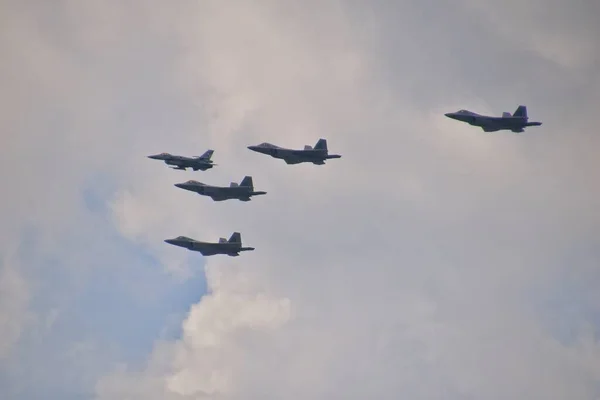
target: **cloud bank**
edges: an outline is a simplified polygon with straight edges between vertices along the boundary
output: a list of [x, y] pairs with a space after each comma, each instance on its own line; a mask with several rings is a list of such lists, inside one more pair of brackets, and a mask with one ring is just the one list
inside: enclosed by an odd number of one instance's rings
[[[11, 56], [6, 82], [12, 96], [3, 98], [5, 131], [21, 132], [5, 138], [4, 174], [15, 194], [6, 199], [7, 226], [2, 237], [14, 239], [13, 253], [31, 226], [36, 232], [36, 250], [59, 261], [74, 288], [90, 276], [122, 280], [123, 290], [153, 305], [159, 284], [135, 279], [145, 275], [142, 261], [117, 246], [124, 242], [151, 256], [174, 281], [189, 279], [205, 268], [207, 293], [187, 308], [179, 336], [158, 338], [145, 362], [134, 361], [118, 350], [103, 358], [92, 351], [81, 386], [97, 399], [303, 399], [413, 398], [418, 399], [597, 398], [600, 367], [596, 330], [599, 305], [594, 283], [599, 282], [597, 157], [593, 109], [599, 104], [597, 28], [580, 15], [594, 13], [594, 6], [579, 5], [568, 15], [557, 7], [547, 13], [559, 26], [552, 41], [544, 23], [523, 24], [489, 2], [430, 5], [419, 2], [262, 2], [82, 3], [65, 1], [51, 10], [13, 3], [5, 37], [27, 37], [20, 46], [7, 39], [2, 45]], [[3, 346], [19, 354], [18, 333], [26, 312], [48, 317], [28, 301], [28, 291], [43, 295], [34, 283], [47, 279], [39, 270], [10, 267], [5, 260], [2, 274], [31, 274], [1, 281], [0, 298], [16, 299], [0, 319], [7, 341]], [[545, 124], [522, 135], [488, 134], [443, 117], [443, 113], [461, 108], [496, 114], [513, 109], [527, 103], [531, 117]], [[291, 165], [247, 151], [247, 145], [268, 141], [291, 147], [314, 144], [319, 137], [327, 138], [331, 150], [344, 156], [323, 166]], [[211, 240], [240, 230], [244, 242], [258, 249], [234, 259], [213, 257], [206, 260], [164, 244], [162, 239], [179, 235]], [[252, 174], [256, 187], [269, 193], [248, 203], [217, 203], [172, 187], [191, 178], [215, 185], [237, 180]], [[197, 154], [212, 147], [218, 168], [193, 175], [172, 170], [144, 156], [162, 151]], [[91, 212], [81, 190], [94, 187], [104, 213]], [[153, 310], [149, 306], [129, 315], [131, 327]], [[103, 223], [116, 230], [110, 240], [96, 228]], [[519, 6], [528, 16], [537, 6], [531, 1]], [[101, 340], [97, 346], [106, 352], [115, 341]], [[90, 262], [89, 254], [109, 254], [100, 262]], [[32, 160], [19, 157], [19, 149], [35, 155]], [[583, 43], [586, 50], [575, 50], [571, 43]], [[36, 118], [21, 117], [31, 108]], [[22, 184], [35, 177], [36, 185]]]

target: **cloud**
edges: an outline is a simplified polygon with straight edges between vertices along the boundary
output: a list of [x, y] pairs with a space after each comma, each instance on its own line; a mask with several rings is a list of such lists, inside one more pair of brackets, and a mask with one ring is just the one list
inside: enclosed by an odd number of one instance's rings
[[[178, 326], [191, 301], [197, 301], [204, 289], [203, 279], [196, 274], [184, 273], [187, 282], [165, 273], [144, 247], [124, 240], [110, 222], [107, 204], [117, 189], [127, 185], [128, 175], [122, 176], [119, 171], [128, 168], [128, 154], [149, 133], [163, 132], [159, 121], [175, 120], [160, 102], [177, 102], [176, 96], [162, 91], [157, 80], [149, 90], [148, 80], [162, 74], [153, 72], [167, 67], [150, 51], [159, 41], [143, 42], [153, 34], [133, 23], [145, 32], [143, 37], [130, 37], [130, 26], [110, 25], [121, 17], [130, 17], [121, 5], [111, 7], [97, 2], [81, 8], [77, 2], [60, 1], [50, 8], [28, 2], [3, 3], [0, 50], [7, 61], [0, 66], [0, 126], [2, 141], [0, 162], [3, 193], [0, 233], [0, 331], [0, 366], [2, 370], [0, 398], [26, 397], [89, 398], [95, 380], [123, 358], [132, 364], [154, 340], [173, 336], [173, 319]], [[156, 121], [148, 123], [143, 116], [155, 106]], [[177, 122], [169, 122], [169, 128], [176, 127]], [[146, 105], [138, 105], [140, 97]]]
[[512, 1], [504, 3], [500, 6], [494, 2], [465, 0], [465, 6], [478, 18], [483, 18], [494, 29], [506, 37], [516, 46], [537, 52], [540, 56], [565, 68], [586, 69], [596, 67], [599, 60], [597, 41], [598, 27], [592, 22], [600, 12], [600, 8], [596, 2], [584, 0], [571, 3], [569, 7], [564, 7], [557, 1], [549, 1], [532, 0], [525, 2]]
[[28, 283], [19, 273], [19, 271], [13, 260], [6, 258], [0, 263], [0, 336], [0, 359], [7, 357], [12, 350], [14, 345], [17, 343], [26, 324], [30, 320], [32, 316], [28, 314], [27, 310], [30, 298], [30, 289]]
[[[373, 42], [391, 51], [391, 38], [379, 36], [384, 30], [360, 25], [362, 8], [319, 6], [317, 19], [312, 8], [292, 10], [267, 2], [233, 7], [204, 2], [191, 14], [194, 25], [180, 24], [182, 35], [192, 41], [178, 79], [194, 82], [186, 86], [211, 88], [197, 94], [214, 116], [204, 121], [210, 144], [227, 163], [220, 172], [254, 170], [256, 180], [270, 195], [242, 207], [236, 204], [214, 204], [188, 195], [164, 192], [160, 199], [171, 204], [138, 220], [133, 213], [120, 214], [122, 226], [140, 226], [140, 231], [154, 231], [161, 220], [169, 220], [169, 229], [203, 239], [234, 229], [243, 231], [244, 239], [258, 250], [235, 261], [210, 259], [208, 272], [219, 269], [227, 279], [244, 282], [247, 303], [208, 279], [210, 294], [189, 311], [181, 341], [175, 342], [161, 374], [149, 375], [161, 382], [157, 397], [296, 398], [393, 398], [402, 395], [418, 398], [594, 397], [598, 375], [597, 360], [583, 355], [598, 347], [580, 331], [578, 340], [566, 346], [540, 320], [539, 311], [529, 295], [540, 286], [555, 287], [566, 264], [556, 259], [578, 240], [588, 240], [599, 224], [588, 199], [598, 199], [597, 191], [569, 180], [576, 170], [557, 171], [555, 146], [562, 142], [553, 132], [560, 132], [560, 126], [545, 127], [546, 144], [536, 160], [528, 146], [542, 142], [537, 131], [524, 135], [486, 135], [439, 117], [443, 110], [415, 107], [409, 95], [393, 90], [399, 79], [431, 80], [420, 91], [435, 90], [441, 79], [427, 74], [436, 67], [424, 66], [422, 73], [411, 64], [389, 83], [376, 73], [385, 71], [385, 56], [374, 58]], [[310, 167], [288, 168], [274, 160], [244, 153], [244, 145], [265, 140], [299, 146], [323, 136], [345, 157], [320, 169]], [[117, 383], [134, 388], [137, 377], [124, 383], [119, 373], [99, 384], [99, 398], [115, 398]], [[274, 308], [289, 301], [291, 315], [280, 322], [277, 312], [250, 313], [258, 296], [266, 301], [261, 307]], [[476, 98], [451, 96], [444, 108], [451, 109], [469, 101], [481, 111], [498, 112]], [[244, 324], [230, 331], [238, 317], [222, 304], [233, 304], [257, 326], [251, 330]], [[136, 210], [149, 206], [158, 198], [141, 193], [128, 199]], [[214, 332], [214, 325], [222, 325], [217, 346], [199, 346]], [[191, 209], [201, 213], [201, 227], [189, 220]], [[412, 48], [402, 55], [419, 57], [424, 49]], [[274, 325], [266, 331], [260, 328], [270, 314]], [[582, 147], [568, 154], [571, 162]], [[473, 92], [467, 76], [460, 79]], [[403, 11], [418, 13], [418, 6]], [[535, 110], [544, 109], [540, 98]], [[576, 197], [563, 195], [578, 190]]]
[[[206, 261], [207, 294], [187, 311], [179, 339], [159, 339], [144, 366], [126, 356], [108, 336], [98, 323], [71, 334], [55, 330], [60, 350], [70, 346], [68, 367], [87, 371], [74, 379], [89, 389], [94, 379], [97, 399], [340, 398], [596, 398], [598, 381], [597, 300], [590, 282], [596, 282], [598, 215], [595, 208], [600, 196], [595, 183], [598, 141], [589, 131], [595, 124], [590, 103], [598, 104], [591, 53], [544, 49], [535, 41], [543, 27], [532, 33], [519, 30], [539, 52], [525, 56], [513, 36], [482, 27], [461, 8], [443, 5], [329, 2], [274, 2], [224, 4], [218, 1], [132, 4], [65, 1], [50, 9], [12, 5], [15, 17], [3, 28], [28, 46], [2, 42], [14, 63], [2, 66], [12, 101], [3, 98], [6, 131], [16, 131], [3, 148], [4, 175], [10, 186], [6, 217], [13, 228], [36, 227], [35, 261], [60, 260], [57, 289], [88, 292], [80, 308], [107, 317], [120, 304], [131, 311], [111, 326], [134, 327], [140, 341], [152, 308], [99, 300], [117, 291], [89, 290], [96, 281], [119, 289], [147, 305], [171, 301], [157, 294], [162, 281], [172, 290], [178, 287], [147, 263], [150, 258], [181, 281], [199, 272]], [[144, 157], [162, 151], [195, 155], [214, 147], [217, 168], [193, 178], [218, 185], [252, 174], [256, 187], [269, 193], [248, 203], [215, 203], [172, 186], [192, 177]], [[528, 104], [531, 116], [545, 125], [524, 135], [487, 134], [443, 117], [443, 112], [464, 107], [495, 114], [522, 103]], [[297, 147], [313, 143], [326, 136], [331, 150], [344, 156], [323, 166], [291, 165], [247, 151], [246, 145], [267, 141]], [[236, 258], [203, 258], [164, 244], [163, 239], [181, 234], [210, 241], [236, 230], [255, 251]], [[91, 213], [82, 192], [95, 186], [103, 213]], [[576, 43], [587, 33], [557, 31], [563, 43]], [[67, 307], [61, 306], [54, 325], [59, 326]], [[39, 267], [31, 269], [41, 281], [47, 277]], [[474, 15], [491, 15], [485, 3]], [[37, 291], [38, 301], [56, 298]], [[132, 242], [137, 255], [121, 247]], [[8, 238], [15, 232], [4, 228], [0, 233]], [[50, 359], [34, 352], [30, 359]], [[37, 118], [22, 118], [26, 109]], [[512, 28], [519, 21], [503, 19]]]

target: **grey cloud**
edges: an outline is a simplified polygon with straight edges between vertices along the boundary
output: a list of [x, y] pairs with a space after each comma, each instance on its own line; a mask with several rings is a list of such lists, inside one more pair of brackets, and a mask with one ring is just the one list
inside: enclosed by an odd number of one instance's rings
[[[232, 13], [217, 6], [199, 13], [199, 44], [186, 61], [194, 65], [199, 80], [214, 90], [204, 98], [219, 110], [220, 120], [208, 122], [213, 141], [228, 149], [238, 137], [275, 138], [279, 141], [312, 142], [312, 137], [324, 131], [344, 156], [341, 164], [331, 164], [321, 170], [284, 168], [271, 160], [251, 160], [240, 152], [237, 169], [260, 165], [269, 180], [270, 199], [252, 204], [252, 213], [230, 204], [203, 219], [210, 226], [240, 225], [260, 251], [240, 261], [245, 267], [236, 268], [228, 261], [209, 260], [210, 268], [229, 270], [230, 279], [245, 279], [247, 288], [289, 299], [293, 318], [279, 329], [261, 335], [241, 328], [233, 341], [208, 351], [188, 346], [211, 322], [200, 322], [196, 315], [214, 312], [210, 297], [192, 309], [179, 351], [188, 360], [174, 367], [177, 382], [167, 378], [172, 391], [189, 390], [197, 376], [226, 373], [228, 383], [211, 386], [233, 397], [274, 398], [292, 393], [299, 398], [394, 398], [401, 394], [424, 399], [448, 394], [451, 398], [566, 397], [593, 398], [598, 368], [584, 360], [581, 343], [566, 347], [540, 326], [539, 317], [527, 295], [541, 278], [553, 282], [565, 266], [555, 259], [574, 242], [587, 239], [598, 226], [592, 204], [599, 194], [592, 186], [573, 183], [576, 167], [557, 170], [557, 151], [570, 139], [562, 138], [558, 119], [543, 131], [520, 136], [483, 134], [440, 118], [441, 105], [480, 104], [485, 111], [500, 112], [473, 95], [481, 79], [472, 82], [454, 66], [463, 89], [458, 96], [440, 90], [441, 78], [452, 78], [441, 62], [420, 67], [414, 62], [392, 64], [399, 75], [388, 83], [375, 73], [386, 70], [387, 53], [399, 50], [385, 32], [404, 36], [402, 42], [418, 42], [423, 24], [414, 23], [414, 39], [405, 31], [379, 28], [366, 32], [357, 19], [349, 24], [340, 10], [320, 9], [319, 19], [293, 12], [275, 17], [265, 3], [259, 6], [243, 6]], [[447, 97], [437, 101], [435, 110], [423, 107], [427, 97], [420, 96], [415, 106], [411, 95], [429, 90]], [[438, 49], [430, 38], [430, 48], [411, 47], [401, 55], [423, 60]], [[565, 156], [572, 162], [594, 162], [579, 144]], [[515, 86], [526, 80], [533, 67], [506, 63], [508, 70], [526, 72], [514, 76]], [[510, 45], [490, 37], [485, 56], [500, 46], [509, 55]], [[550, 116], [540, 99], [530, 107], [544, 117]], [[322, 28], [325, 41], [311, 40], [310, 29]], [[492, 97], [496, 82], [489, 79], [481, 92]], [[476, 41], [467, 34], [452, 49], [468, 46]], [[473, 68], [480, 74], [493, 75], [488, 63]], [[176, 202], [200, 210], [199, 201], [182, 199]], [[406, 9], [417, 20], [419, 5]], [[509, 89], [500, 89], [505, 101], [511, 100]], [[423, 86], [402, 84], [402, 79], [414, 80]], [[308, 35], [290, 32], [306, 26]], [[572, 189], [585, 196], [565, 197]], [[367, 46], [379, 41], [380, 53]], [[551, 86], [542, 76], [535, 83]], [[320, 21], [332, 21], [333, 31]], [[214, 287], [213, 296], [226, 296]], [[381, 16], [372, 6], [374, 21]], [[536, 67], [544, 62], [530, 58]]]
[[[191, 308], [181, 341], [158, 345], [144, 370], [119, 369], [98, 383], [98, 398], [196, 398], [194, 390], [218, 398], [396, 398], [403, 395], [414, 398], [594, 398], [598, 373], [597, 346], [586, 332], [574, 326], [576, 340], [564, 345], [543, 321], [536, 304], [554, 295], [566, 268], [593, 279], [597, 274], [582, 265], [596, 261], [597, 254], [581, 254], [574, 245], [598, 235], [597, 191], [594, 181], [598, 140], [586, 132], [596, 123], [587, 106], [560, 97], [575, 93], [585, 79], [532, 53], [522, 58], [523, 49], [473, 22], [470, 15], [443, 5], [331, 2], [299, 6], [278, 2], [224, 4], [209, 1], [165, 6], [158, 2], [132, 9], [118, 4], [64, 2], [64, 19], [74, 31], [75, 51], [65, 50], [65, 40], [32, 39], [59, 71], [68, 71], [70, 79], [42, 75], [48, 98], [63, 86], [68, 107], [63, 116], [85, 135], [47, 139], [46, 149], [63, 148], [65, 165], [81, 165], [81, 171], [60, 173], [62, 184], [79, 185], [90, 167], [103, 169], [118, 178], [118, 189], [112, 201], [113, 217], [125, 238], [147, 245], [170, 269], [185, 267], [183, 252], [163, 245], [162, 238], [180, 234], [209, 240], [238, 229], [257, 251], [234, 260], [210, 258], [206, 269], [212, 293]], [[161, 151], [197, 152], [213, 147], [218, 168], [197, 178], [215, 184], [236, 180], [248, 172], [268, 195], [247, 204], [215, 204], [171, 188], [183, 175], [144, 159], [146, 154]], [[446, 109], [470, 107], [495, 114], [523, 100], [545, 125], [522, 135], [488, 135], [440, 116]], [[291, 167], [246, 151], [244, 146], [267, 140], [292, 146], [311, 144], [322, 135], [343, 158], [318, 169], [310, 166]], [[66, 222], [39, 209], [35, 215], [46, 225], [68, 230]], [[53, 201], [69, 205], [67, 194], [45, 186]], [[211, 346], [197, 345], [211, 331], [218, 340]], [[95, 154], [74, 152], [88, 140]], [[598, 77], [577, 63], [578, 71], [592, 81]], [[592, 323], [588, 314], [579, 316], [573, 325]], [[152, 120], [153, 127], [142, 133], [143, 119]], [[10, 149], [31, 146], [25, 138]], [[165, 98], [155, 103], [139, 100], [143, 97]], [[584, 98], [599, 100], [585, 87]], [[549, 311], [556, 320], [565, 318], [561, 312]], [[505, 19], [507, 26], [516, 26], [519, 20]], [[534, 288], [545, 297], [531, 299]], [[233, 320], [239, 324], [223, 332]]]
[[10, 256], [5, 256], [0, 261], [0, 361], [9, 357], [13, 351], [14, 347], [18, 342], [24, 329], [32, 322], [33, 316], [28, 310], [31, 293], [30, 285], [24, 277], [19, 272], [18, 264]]
[[[510, 39], [515, 46], [522, 46], [526, 49], [535, 51], [544, 58], [567, 68], [574, 68], [580, 72], [587, 71], [592, 73], [591, 67], [597, 66], [599, 55], [597, 41], [599, 30], [595, 21], [600, 13], [600, 8], [596, 2], [587, 0], [580, 0], [567, 5], [558, 1], [550, 1], [532, 0], [524, 3], [515, 1], [508, 2], [501, 5], [489, 1], [477, 2], [468, 0], [464, 1], [474, 16], [481, 17], [493, 28]], [[511, 24], [506, 24], [507, 19], [511, 19]]]
[[[76, 292], [79, 285], [86, 283], [92, 269], [97, 271], [122, 268], [126, 257], [100, 229], [105, 217], [88, 211], [82, 192], [91, 185], [102, 188], [100, 192], [111, 194], [111, 187], [103, 187], [105, 179], [119, 181], [119, 170], [127, 167], [127, 156], [137, 141], [121, 128], [152, 107], [159, 108], [155, 121], [174, 120], [157, 100], [141, 110], [133, 108], [140, 98], [172, 98], [163, 91], [154, 71], [162, 69], [160, 58], [142, 51], [157, 44], [146, 30], [143, 38], [124, 40], [130, 32], [128, 25], [112, 25], [105, 3], [96, 2], [82, 8], [75, 2], [56, 2], [51, 8], [37, 2], [4, 2], [1, 7], [0, 51], [5, 62], [0, 67], [0, 128], [2, 137], [0, 172], [3, 189], [0, 236], [0, 320], [3, 381], [0, 397], [48, 391], [78, 393], [83, 385], [89, 389], [106, 364], [107, 357], [112, 364], [117, 356], [112, 350], [105, 348], [72, 358], [55, 354], [57, 348], [69, 349], [72, 337], [86, 335], [80, 331], [63, 339], [63, 343], [52, 343], [44, 327], [46, 316], [43, 309]], [[145, 136], [150, 129], [160, 130], [160, 126], [142, 124], [143, 129], [136, 129], [137, 135]], [[154, 82], [151, 92], [140, 93], [148, 84], [148, 74]], [[115, 3], [114, 11], [129, 18], [122, 6]], [[169, 121], [164, 127], [172, 128], [178, 123]], [[32, 247], [31, 235], [37, 239]], [[80, 28], [76, 23], [86, 21]], [[32, 380], [36, 386], [27, 387]]]

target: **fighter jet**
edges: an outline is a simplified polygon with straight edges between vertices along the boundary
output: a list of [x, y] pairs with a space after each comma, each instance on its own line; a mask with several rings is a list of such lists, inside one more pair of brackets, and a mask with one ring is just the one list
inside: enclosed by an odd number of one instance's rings
[[239, 256], [239, 252], [244, 251], [252, 251], [256, 249], [252, 247], [242, 247], [241, 234], [238, 232], [234, 232], [228, 240], [224, 238], [220, 238], [218, 243], [206, 242], [198, 241], [184, 236], [180, 236], [174, 239], [169, 239], [165, 240], [166, 243], [186, 248], [189, 250], [199, 252], [204, 256], [209, 256], [219, 254], [224, 254], [232, 257]]
[[251, 200], [251, 196], [267, 194], [263, 191], [254, 191], [253, 181], [251, 176], [245, 176], [242, 180], [239, 185], [235, 182], [231, 182], [229, 187], [223, 187], [207, 185], [203, 183], [194, 180], [190, 180], [184, 183], [178, 183], [174, 185], [179, 188], [195, 192], [201, 195], [209, 196], [215, 201], [222, 201], [230, 199], [237, 199], [246, 202]]
[[172, 155], [168, 153], [164, 153], [148, 156], [148, 158], [159, 160], [163, 160], [165, 164], [173, 166], [172, 169], [182, 170], [186, 170], [186, 168], [191, 168], [195, 171], [201, 170], [205, 171], [216, 166], [211, 159], [214, 152], [215, 151], [210, 149], [200, 156], [188, 157], [176, 155]]
[[486, 132], [493, 132], [501, 130], [509, 130], [517, 133], [524, 132], [525, 127], [542, 125], [542, 122], [528, 122], [527, 108], [523, 105], [519, 105], [512, 116], [509, 112], [503, 112], [501, 117], [484, 116], [464, 109], [453, 113], [446, 113], [445, 116], [459, 121], [466, 122], [471, 125], [481, 127]]
[[269, 155], [274, 158], [283, 159], [288, 164], [311, 163], [318, 165], [323, 165], [327, 159], [341, 158], [341, 155], [328, 155], [327, 140], [320, 138], [313, 148], [309, 145], [305, 145], [304, 150], [299, 150], [283, 148], [269, 143], [264, 143], [254, 146], [248, 146], [248, 149], [261, 153]]

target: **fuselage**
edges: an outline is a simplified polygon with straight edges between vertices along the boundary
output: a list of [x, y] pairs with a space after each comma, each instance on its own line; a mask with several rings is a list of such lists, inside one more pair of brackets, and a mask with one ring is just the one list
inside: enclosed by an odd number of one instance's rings
[[270, 144], [264, 144], [256, 146], [249, 146], [247, 148], [256, 152], [268, 155], [274, 158], [285, 160], [287, 164], [296, 164], [305, 162], [320, 165], [324, 164], [327, 159], [341, 158], [341, 155], [329, 155], [327, 150], [315, 149], [305, 149], [299, 150], [282, 148], [278, 146]]
[[541, 122], [528, 122], [528, 117], [508, 116], [500, 117], [486, 116], [464, 110], [453, 113], [445, 113], [446, 117], [470, 124], [470, 125], [480, 127], [487, 132], [492, 132], [502, 130], [510, 130], [514, 132], [523, 132], [525, 127], [532, 126], [537, 126], [541, 125]]
[[204, 171], [213, 167], [214, 166], [211, 160], [200, 158], [195, 158], [175, 155], [165, 154], [160, 154], [156, 155], [152, 155], [147, 157], [153, 159], [161, 160], [165, 162], [165, 164], [175, 166], [179, 169], [191, 168], [194, 170], [200, 170]]
[[251, 247], [242, 247], [240, 243], [230, 242], [216, 243], [196, 241], [196, 240], [188, 238], [176, 238], [174, 239], [169, 239], [165, 240], [166, 243], [185, 248], [189, 250], [199, 252], [206, 256], [210, 255], [223, 254], [231, 256], [238, 256], [240, 251], [251, 251], [255, 249]]
[[225, 187], [211, 186], [196, 182], [190, 181], [190, 182], [174, 184], [176, 187], [190, 191], [213, 198], [213, 200], [218, 201], [233, 199], [237, 199], [241, 201], [251, 201], [251, 196], [267, 194], [266, 192], [258, 191], [254, 191], [253, 188], [245, 186], [235, 186]]

